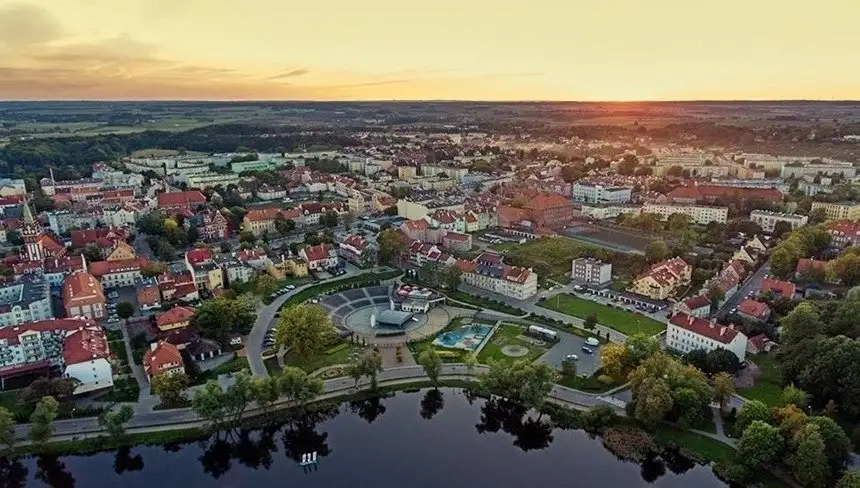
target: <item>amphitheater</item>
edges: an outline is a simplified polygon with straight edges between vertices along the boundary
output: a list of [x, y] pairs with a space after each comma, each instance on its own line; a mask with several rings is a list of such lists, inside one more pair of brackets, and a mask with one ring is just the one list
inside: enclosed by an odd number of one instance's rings
[[387, 286], [372, 286], [343, 291], [321, 299], [320, 305], [331, 314], [331, 319], [335, 326], [342, 330], [349, 331], [371, 343], [377, 344], [409, 342], [434, 336], [446, 327], [450, 321], [450, 316], [443, 306], [431, 307], [427, 313], [414, 313], [414, 320], [407, 321], [402, 331], [391, 329], [385, 333], [383, 329], [371, 327], [371, 316], [391, 308], [390, 301], [391, 289]]

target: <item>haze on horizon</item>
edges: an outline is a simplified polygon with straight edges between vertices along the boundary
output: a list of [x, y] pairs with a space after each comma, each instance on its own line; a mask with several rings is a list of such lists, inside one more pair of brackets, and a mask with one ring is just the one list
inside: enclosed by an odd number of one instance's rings
[[0, 100], [86, 99], [117, 100], [425, 100], [579, 100], [583, 101], [801, 99], [860, 100], [860, 65], [858, 61], [860, 2], [841, 0], [726, 0], [708, 3], [685, 0], [538, 0], [502, 3], [488, 0], [439, 0], [430, 3], [395, 0], [319, 0], [314, 2], [273, 0], [0, 0]]

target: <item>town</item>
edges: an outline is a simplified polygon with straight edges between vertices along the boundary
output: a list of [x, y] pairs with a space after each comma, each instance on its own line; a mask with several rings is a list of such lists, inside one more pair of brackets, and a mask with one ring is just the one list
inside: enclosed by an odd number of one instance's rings
[[[741, 483], [787, 482], [799, 486], [831, 486], [851, 467], [860, 439], [860, 184], [856, 159], [833, 152], [807, 155], [757, 152], [691, 131], [666, 137], [642, 130], [602, 135], [514, 134], [475, 127], [372, 130], [255, 134], [228, 150], [192, 150], [203, 144], [189, 135], [189, 148], [138, 147], [114, 158], [97, 144], [62, 164], [34, 157], [40, 138], [12, 140], [0, 152], [7, 174], [0, 182], [0, 442], [31, 445], [204, 421], [220, 429], [262, 410], [409, 382], [480, 381], [487, 391], [538, 409], [546, 404], [632, 419], [659, 432], [700, 436], [736, 450], [740, 460], [719, 460], [719, 476]], [[305, 465], [317, 462], [317, 448], [302, 454]], [[855, 152], [857, 134], [838, 141]], [[300, 137], [298, 145], [273, 140]], [[242, 392], [239, 408], [229, 402]]]

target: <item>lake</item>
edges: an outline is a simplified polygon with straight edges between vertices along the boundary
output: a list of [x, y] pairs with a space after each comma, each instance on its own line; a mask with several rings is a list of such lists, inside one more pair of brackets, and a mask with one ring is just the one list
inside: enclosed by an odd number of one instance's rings
[[[584, 431], [552, 428], [545, 417], [523, 415], [522, 409], [507, 403], [474, 398], [458, 389], [448, 388], [398, 394], [390, 397], [350, 402], [304, 416], [296, 421], [212, 437], [207, 440], [162, 446], [142, 446], [84, 456], [45, 456], [0, 460], [0, 488], [51, 486], [61, 488], [247, 487], [392, 488], [466, 487], [471, 488], [534, 487], [726, 487], [707, 466], [699, 466], [681, 457], [668, 455], [642, 463], [622, 461], [605, 449], [599, 438], [592, 438]], [[302, 468], [298, 463], [304, 453], [316, 451], [319, 457], [315, 468]]]

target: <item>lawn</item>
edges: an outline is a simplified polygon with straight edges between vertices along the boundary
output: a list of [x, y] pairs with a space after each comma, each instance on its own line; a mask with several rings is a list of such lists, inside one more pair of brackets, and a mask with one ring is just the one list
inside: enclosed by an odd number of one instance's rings
[[512, 315], [518, 316], [526, 314], [523, 310], [506, 305], [502, 302], [476, 296], [460, 291], [452, 290], [444, 292], [448, 297], [455, 300], [473, 305], [477, 307], [493, 310]]
[[14, 412], [18, 409], [17, 400], [18, 391], [2, 391], [0, 394], [0, 407], [5, 408], [11, 412]]
[[563, 386], [577, 390], [592, 393], [602, 393], [619, 386], [617, 383], [613, 382], [607, 384], [599, 380], [597, 376], [589, 376], [561, 374], [557, 381], [557, 383]]
[[596, 314], [598, 323], [616, 330], [627, 335], [638, 333], [644, 333], [648, 335], [653, 335], [666, 329], [666, 324], [657, 321], [643, 315], [615, 308], [566, 294], [560, 294], [541, 303], [542, 307], [557, 311], [583, 319], [592, 314]]
[[248, 363], [247, 358], [243, 356], [235, 355], [235, 357], [229, 361], [219, 365], [212, 369], [202, 372], [192, 381], [192, 385], [200, 385], [205, 383], [211, 379], [217, 379], [218, 376], [225, 374], [238, 372], [244, 370], [248, 370], [250, 367]]
[[782, 392], [782, 387], [781, 376], [778, 370], [775, 358], [773, 354], [761, 354], [751, 358], [750, 361], [759, 367], [761, 371], [761, 375], [757, 378], [753, 387], [745, 389], [739, 389], [738, 393], [748, 399], [753, 399], [761, 401], [767, 405], [773, 407], [779, 406]]
[[653, 433], [656, 442], [662, 446], [672, 443], [676, 445], [683, 450], [695, 454], [699, 459], [714, 462], [729, 462], [733, 460], [735, 451], [732, 447], [716, 440], [701, 435], [696, 433], [667, 426], [660, 426]]
[[322, 368], [329, 366], [349, 363], [351, 356], [361, 350], [361, 347], [350, 342], [344, 341], [340, 341], [331, 345], [320, 354], [308, 359], [300, 359], [288, 353], [283, 360], [285, 365], [298, 367], [309, 373], [314, 372]]
[[[525, 327], [513, 324], [501, 324], [496, 330], [489, 341], [477, 356], [478, 361], [485, 364], [490, 360], [512, 362], [518, 360], [526, 360], [530, 362], [535, 360], [548, 350], [547, 346], [538, 346], [534, 345], [526, 339], [522, 338], [525, 332]], [[502, 352], [502, 347], [511, 345], [520, 346], [528, 348], [528, 354], [518, 358], [511, 357], [506, 355]]]

